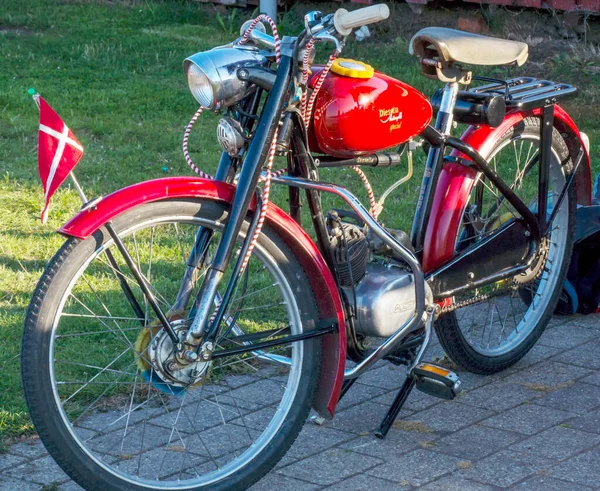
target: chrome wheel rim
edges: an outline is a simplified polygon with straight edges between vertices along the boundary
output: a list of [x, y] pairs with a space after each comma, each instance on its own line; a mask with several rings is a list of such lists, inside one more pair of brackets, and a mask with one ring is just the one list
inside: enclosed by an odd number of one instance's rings
[[[262, 359], [254, 354], [221, 364], [218, 382], [212, 382], [208, 393], [188, 388], [183, 395], [177, 395], [171, 386], [164, 395], [140, 375], [140, 366], [128, 372], [131, 394], [124, 411], [118, 414], [108, 411], [110, 421], [93, 434], [87, 421], [94, 418], [102, 420], [97, 400], [75, 419], [68, 406], [78, 394], [76, 390], [67, 398], [61, 388], [71, 381], [57, 378], [64, 360], [55, 358], [61, 353], [61, 340], [89, 334], [84, 331], [77, 333], [60, 331], [61, 319], [76, 317], [65, 313], [65, 307], [81, 304], [73, 301], [73, 288], [83, 280], [92, 291], [96, 285], [84, 276], [91, 264], [113, 245], [110, 241], [97, 248], [79, 269], [64, 292], [52, 328], [50, 347], [50, 374], [55, 402], [60, 411], [65, 426], [78, 446], [95, 462], [117, 478], [142, 487], [166, 489], [186, 489], [214, 484], [238, 472], [261, 453], [281, 428], [291, 408], [299, 385], [303, 355], [303, 343], [295, 343], [287, 352], [286, 374], [273, 374], [253, 361]], [[291, 288], [279, 266], [258, 243], [251, 263], [259, 263], [273, 280], [270, 287], [262, 290], [274, 298], [275, 289], [282, 301], [276, 309], [277, 313], [287, 312], [290, 334], [301, 333], [301, 321], [298, 307]], [[153, 232], [158, 226], [191, 225], [194, 229], [201, 225], [219, 230], [221, 223], [191, 217], [174, 215], [145, 221], [120, 233], [133, 249], [132, 254], [139, 264], [142, 247], [138, 245], [140, 232], [152, 228]], [[107, 315], [111, 310], [100, 300], [97, 305], [108, 311], [94, 319], [104, 329], [109, 321], [114, 324], [113, 332], [94, 332], [93, 338], [98, 334], [128, 337], [129, 330], [135, 331], [136, 327], [121, 327], [138, 319]], [[284, 390], [279, 403], [263, 405], [244, 398], [231, 395], [246, 389], [262, 382], [265, 387], [261, 397], [268, 399], [273, 392]], [[224, 433], [214, 430], [220, 425], [195, 427], [189, 410], [195, 402], [198, 407], [193, 415], [198, 418], [208, 412], [204, 406], [215, 406], [212, 412], [222, 419], [220, 427], [229, 427]], [[91, 380], [100, 384], [99, 373], [103, 376], [112, 371], [118, 362], [129, 355], [125, 354], [113, 360], [100, 372], [101, 367], [87, 361], [84, 368], [92, 371]], [[112, 437], [119, 433], [123, 435], [120, 442], [111, 440], [112, 450], [92, 446], [94, 441], [108, 435]], [[208, 438], [211, 431], [216, 438], [222, 437], [223, 447], [229, 442], [229, 453], [201, 436], [204, 432]], [[241, 366], [252, 373], [242, 375], [225, 375]], [[142, 440], [138, 454], [132, 454], [130, 442]], [[145, 438], [155, 438], [158, 444], [152, 448], [144, 444]], [[244, 324], [238, 320], [233, 334], [243, 331]], [[169, 305], [166, 297], [157, 294], [164, 309]], [[269, 309], [269, 305], [250, 305], [249, 309]], [[156, 246], [145, 251], [150, 257], [157, 254]], [[151, 261], [147, 268], [141, 268], [150, 278], [152, 265]], [[262, 297], [256, 289], [245, 296]], [[137, 352], [131, 342], [124, 352]], [[246, 384], [241, 383], [243, 377], [255, 379]], [[258, 417], [269, 419], [265, 427]], [[156, 471], [156, 475], [144, 475], [148, 470]], [[140, 413], [144, 410], [146, 414], [141, 424]], [[203, 383], [200, 389], [207, 390], [208, 383]], [[159, 405], [156, 412], [149, 402]], [[163, 472], [170, 465], [174, 472]], [[131, 430], [143, 423], [143, 429]], [[216, 365], [212, 365], [211, 374], [215, 373]], [[222, 389], [225, 378], [227, 387]], [[144, 403], [143, 395], [148, 394]], [[189, 451], [191, 446], [196, 452]]]
[[[568, 200], [564, 199], [552, 225], [547, 244], [547, 259], [540, 259], [541, 276], [526, 287], [459, 309], [455, 313], [461, 333], [471, 348], [481, 355], [488, 357], [496, 357], [501, 356], [513, 350], [527, 338], [545, 313], [545, 309], [557, 285], [559, 269], [566, 248], [569, 210]], [[526, 188], [526, 179], [537, 179], [537, 165], [535, 161], [539, 144], [539, 137], [528, 135], [524, 137], [514, 137], [504, 142], [493, 151], [488, 159], [495, 171], [501, 174], [502, 170], [501, 152], [507, 152], [515, 157], [516, 169], [515, 177], [512, 182], [515, 190]], [[566, 181], [559, 157], [553, 148], [551, 159], [547, 217], [551, 213], [555, 202]], [[510, 207], [504, 201], [494, 216], [477, 224], [482, 228], [480, 236], [493, 232], [494, 226], [502, 221], [499, 217], [508, 215]], [[534, 197], [530, 194], [524, 201], [534, 208], [537, 201], [537, 192]], [[477, 293], [489, 293], [504, 286], [499, 283]], [[488, 184], [484, 184], [484, 193], [495, 193]], [[465, 235], [457, 237], [458, 248]], [[462, 297], [453, 300], [461, 301]]]

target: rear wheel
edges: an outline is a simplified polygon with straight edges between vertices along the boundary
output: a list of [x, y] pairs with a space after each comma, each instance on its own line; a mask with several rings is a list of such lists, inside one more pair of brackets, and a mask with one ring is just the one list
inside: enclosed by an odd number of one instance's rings
[[[31, 416], [42, 441], [60, 466], [85, 489], [159, 489], [182, 490], [244, 489], [265, 475], [279, 460], [295, 440], [307, 416], [320, 368], [320, 341], [316, 339], [213, 360], [208, 363], [198, 362], [179, 372], [166, 362], [173, 353], [173, 343], [159, 326], [141, 292], [107, 232], [102, 229], [84, 241], [70, 238], [49, 264], [32, 299], [26, 321], [22, 347], [22, 369], [24, 390]], [[220, 235], [227, 207], [211, 201], [178, 200], [151, 203], [126, 212], [113, 221], [113, 226], [150, 284], [163, 310], [168, 312], [176, 297], [186, 266], [186, 260], [200, 226], [214, 230], [204, 265], [198, 270], [193, 287], [198, 289]], [[236, 336], [268, 332], [261, 340], [281, 334], [299, 334], [317, 318], [312, 292], [302, 267], [277, 235], [265, 225], [245, 275], [231, 302], [217, 347], [232, 348], [248, 341], [236, 342]], [[136, 313], [126, 298], [108, 252], [110, 250], [143, 311]], [[176, 331], [186, 331], [192, 315], [188, 312], [170, 318]]]
[[[559, 209], [546, 237], [542, 241], [541, 251], [529, 270], [513, 278], [452, 298], [452, 304], [465, 303], [472, 299], [487, 298], [444, 315], [434, 325], [440, 342], [451, 359], [461, 367], [472, 372], [484, 374], [500, 371], [514, 364], [531, 349], [546, 327], [557, 304], [572, 253], [576, 205], [575, 189], [572, 185]], [[538, 191], [539, 119], [527, 118], [520, 124], [510, 129], [495, 145], [487, 158], [497, 172], [532, 210], [537, 211]], [[495, 231], [501, 225], [519, 215], [490, 183], [481, 178], [474, 187], [463, 217], [455, 248], [457, 252]], [[550, 164], [547, 218], [549, 217], [572, 169], [568, 150], [559, 132], [554, 128], [552, 139], [552, 154]]]

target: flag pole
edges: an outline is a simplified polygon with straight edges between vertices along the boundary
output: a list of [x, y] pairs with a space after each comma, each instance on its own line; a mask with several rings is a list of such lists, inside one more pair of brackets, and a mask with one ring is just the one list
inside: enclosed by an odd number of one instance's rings
[[78, 193], [83, 205], [84, 205], [89, 202], [88, 201], [85, 194], [82, 189], [80, 185], [75, 177], [73, 172], [71, 171], [69, 174], [69, 176], [72, 180], [75, 187]]

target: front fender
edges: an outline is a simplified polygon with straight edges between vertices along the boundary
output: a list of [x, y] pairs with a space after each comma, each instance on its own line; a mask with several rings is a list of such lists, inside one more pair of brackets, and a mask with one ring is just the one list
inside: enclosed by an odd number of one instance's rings
[[[299, 260], [311, 284], [320, 314], [321, 319], [336, 318], [338, 325], [338, 331], [323, 337], [323, 347], [321, 373], [317, 391], [313, 404], [314, 409], [323, 417], [332, 418], [340, 395], [344, 374], [346, 355], [346, 337], [344, 311], [336, 284], [332, 274], [316, 245], [302, 228], [287, 214], [269, 201], [266, 220], [269, 226], [276, 231]], [[118, 215], [136, 206], [155, 201], [177, 198], [196, 198], [211, 199], [231, 204], [235, 193], [235, 187], [222, 182], [191, 177], [172, 177], [142, 182], [116, 191], [101, 200], [88, 210], [81, 211], [57, 231], [64, 235], [85, 239]], [[250, 210], [255, 208], [254, 200]]]
[[[423, 245], [423, 271], [427, 273], [435, 270], [454, 256], [455, 241], [460, 227], [463, 214], [476, 178], [476, 172], [471, 168], [448, 161], [442, 168], [435, 193]], [[589, 155], [576, 125], [567, 113], [560, 106], [555, 105], [554, 126], [561, 132], [574, 162], [583, 147], [584, 159], [580, 164], [575, 177], [578, 204], [590, 206], [592, 195], [592, 181]], [[513, 127], [528, 117], [541, 117], [541, 108], [527, 112], [515, 112], [508, 114], [500, 126], [495, 128], [485, 125], [469, 127], [461, 138], [486, 158], [499, 140]], [[453, 151], [452, 156], [466, 157], [457, 151]]]

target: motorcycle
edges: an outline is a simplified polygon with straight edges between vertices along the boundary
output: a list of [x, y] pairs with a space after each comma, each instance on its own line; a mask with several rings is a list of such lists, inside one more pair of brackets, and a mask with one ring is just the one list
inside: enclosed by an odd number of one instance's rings
[[[424, 28], [411, 39], [410, 47], [426, 76], [446, 83], [430, 100], [415, 89], [358, 61], [339, 58], [346, 38], [356, 28], [387, 19], [390, 10], [383, 4], [348, 12], [341, 8], [335, 14], [307, 13], [301, 34], [279, 38], [274, 22], [263, 15], [243, 26], [241, 36], [231, 44], [193, 55], [184, 64], [190, 89], [200, 107], [184, 134], [184, 155], [198, 177], [172, 177], [141, 182], [88, 202], [59, 232], [68, 238], [47, 267], [33, 295], [25, 324], [22, 348], [23, 385], [31, 417], [46, 448], [62, 468], [85, 489], [246, 489], [267, 474], [293, 445], [312, 407], [322, 418], [333, 419], [338, 402], [360, 376], [381, 359], [406, 367], [406, 379], [375, 435], [384, 438], [413, 387], [439, 398], [453, 399], [461, 387], [458, 375], [448, 368], [422, 361], [434, 329], [449, 358], [462, 369], [481, 374], [496, 373], [514, 364], [530, 350], [547, 325], [557, 303], [571, 255], [577, 205], [591, 204], [589, 142], [558, 102], [577, 91], [571, 85], [527, 77], [504, 80], [477, 76], [463, 66], [524, 64], [528, 45], [444, 28]], [[394, 167], [407, 160], [410, 175], [414, 151], [428, 154], [411, 233], [385, 227], [378, 219], [385, 200], [376, 201], [362, 167]], [[214, 179], [196, 167], [187, 150], [189, 133], [203, 110], [221, 113], [216, 135], [223, 151]], [[370, 205], [365, 206], [345, 187], [319, 180], [319, 169], [354, 168], [368, 188]], [[268, 201], [273, 184], [288, 187], [289, 213]], [[327, 42], [335, 49], [325, 65], [314, 64], [315, 45]], [[342, 201], [343, 209], [324, 210], [321, 199], [325, 192]], [[302, 203], [307, 203], [315, 240], [303, 228]], [[276, 155], [286, 158], [286, 172], [272, 170]], [[469, 125], [460, 138], [451, 135], [456, 122]]]

